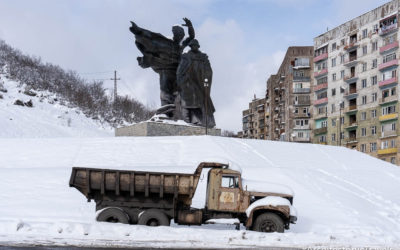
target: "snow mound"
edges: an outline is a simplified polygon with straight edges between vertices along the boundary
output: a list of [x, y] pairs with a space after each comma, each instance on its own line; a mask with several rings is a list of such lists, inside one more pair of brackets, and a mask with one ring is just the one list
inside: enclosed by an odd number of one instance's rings
[[[113, 128], [107, 124], [87, 117], [78, 108], [71, 108], [54, 94], [47, 91], [37, 91], [25, 90], [25, 86], [19, 86], [18, 82], [12, 81], [7, 79], [4, 74], [0, 74], [0, 83], [7, 92], [0, 92], [2, 99], [0, 96], [0, 138], [13, 138], [17, 137], [21, 138], [66, 137], [108, 137], [113, 135]], [[30, 108], [26, 105], [13, 105], [18, 100], [25, 104], [30, 102], [34, 105]]]
[[[118, 246], [161, 247], [246, 247], [263, 248], [268, 246], [327, 247], [388, 247], [397, 248], [400, 244], [400, 168], [362, 153], [341, 147], [204, 136], [185, 137], [75, 138], [41, 139], [0, 139], [0, 221], [0, 245], [12, 242], [62, 244], [89, 246], [106, 246], [111, 243]], [[280, 184], [290, 187], [296, 194], [293, 204], [298, 212], [298, 222], [283, 234], [266, 234], [249, 231], [235, 231], [233, 225], [206, 225], [199, 227], [178, 226], [153, 228], [149, 227], [100, 223], [95, 221], [95, 204], [86, 202], [85, 197], [75, 189], [69, 188], [68, 183], [72, 166], [130, 169], [152, 171], [193, 172], [199, 162], [205, 159], [229, 160], [241, 167], [243, 178]]]

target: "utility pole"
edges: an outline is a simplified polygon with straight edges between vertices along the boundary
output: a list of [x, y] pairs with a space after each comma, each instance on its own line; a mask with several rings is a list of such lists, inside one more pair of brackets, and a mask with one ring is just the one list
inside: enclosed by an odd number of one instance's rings
[[121, 80], [121, 78], [117, 78], [117, 72], [115, 69], [114, 74], [114, 78], [109, 79], [114, 81], [114, 103], [116, 102], [117, 98], [117, 81], [120, 80]]

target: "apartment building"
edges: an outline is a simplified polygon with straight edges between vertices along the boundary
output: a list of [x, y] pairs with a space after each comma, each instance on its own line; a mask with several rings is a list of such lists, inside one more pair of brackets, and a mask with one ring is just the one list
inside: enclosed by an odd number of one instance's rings
[[267, 81], [266, 100], [266, 129], [265, 139], [297, 142], [311, 142], [311, 86], [313, 67], [312, 61], [313, 59], [313, 46], [293, 46], [288, 49], [281, 65], [276, 75], [271, 75]]
[[398, 104], [399, 96], [397, 71], [398, 72], [399, 41], [398, 22], [399, 0], [394, 0], [337, 27], [319, 36], [314, 38], [313, 123], [313, 143], [318, 143], [342, 146], [358, 150], [379, 158], [396, 164], [400, 163], [398, 150], [399, 142]]
[[243, 111], [242, 113], [243, 131], [240, 135], [240, 137], [244, 138], [261, 139], [265, 139], [265, 98], [258, 98], [254, 95], [253, 100], [249, 104], [249, 108]]

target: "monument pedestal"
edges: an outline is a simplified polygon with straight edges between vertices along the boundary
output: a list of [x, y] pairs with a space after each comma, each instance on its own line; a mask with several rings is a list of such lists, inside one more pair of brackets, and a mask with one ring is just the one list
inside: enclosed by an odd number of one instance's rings
[[[201, 135], [205, 135], [205, 127], [187, 125], [185, 124], [178, 124], [159, 122], [147, 121], [143, 122], [129, 126], [118, 128], [115, 129], [115, 136], [180, 136]], [[221, 129], [211, 128], [207, 128], [208, 135], [217, 136], [221, 136]]]

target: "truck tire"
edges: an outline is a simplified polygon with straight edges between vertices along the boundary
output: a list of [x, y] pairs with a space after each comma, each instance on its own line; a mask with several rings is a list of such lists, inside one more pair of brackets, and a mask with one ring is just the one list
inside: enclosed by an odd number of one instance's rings
[[123, 211], [122, 209], [115, 207], [110, 207], [103, 209], [98, 215], [96, 219], [97, 221], [104, 222], [118, 223], [129, 224], [130, 219], [129, 218], [128, 214]]
[[170, 220], [165, 213], [159, 210], [154, 209], [150, 209], [145, 211], [139, 216], [138, 225], [157, 226], [170, 226]]
[[276, 232], [283, 233], [284, 231], [284, 223], [282, 219], [279, 215], [269, 212], [265, 212], [267, 213], [260, 214], [256, 219], [253, 225], [253, 229], [254, 231], [263, 232]]

